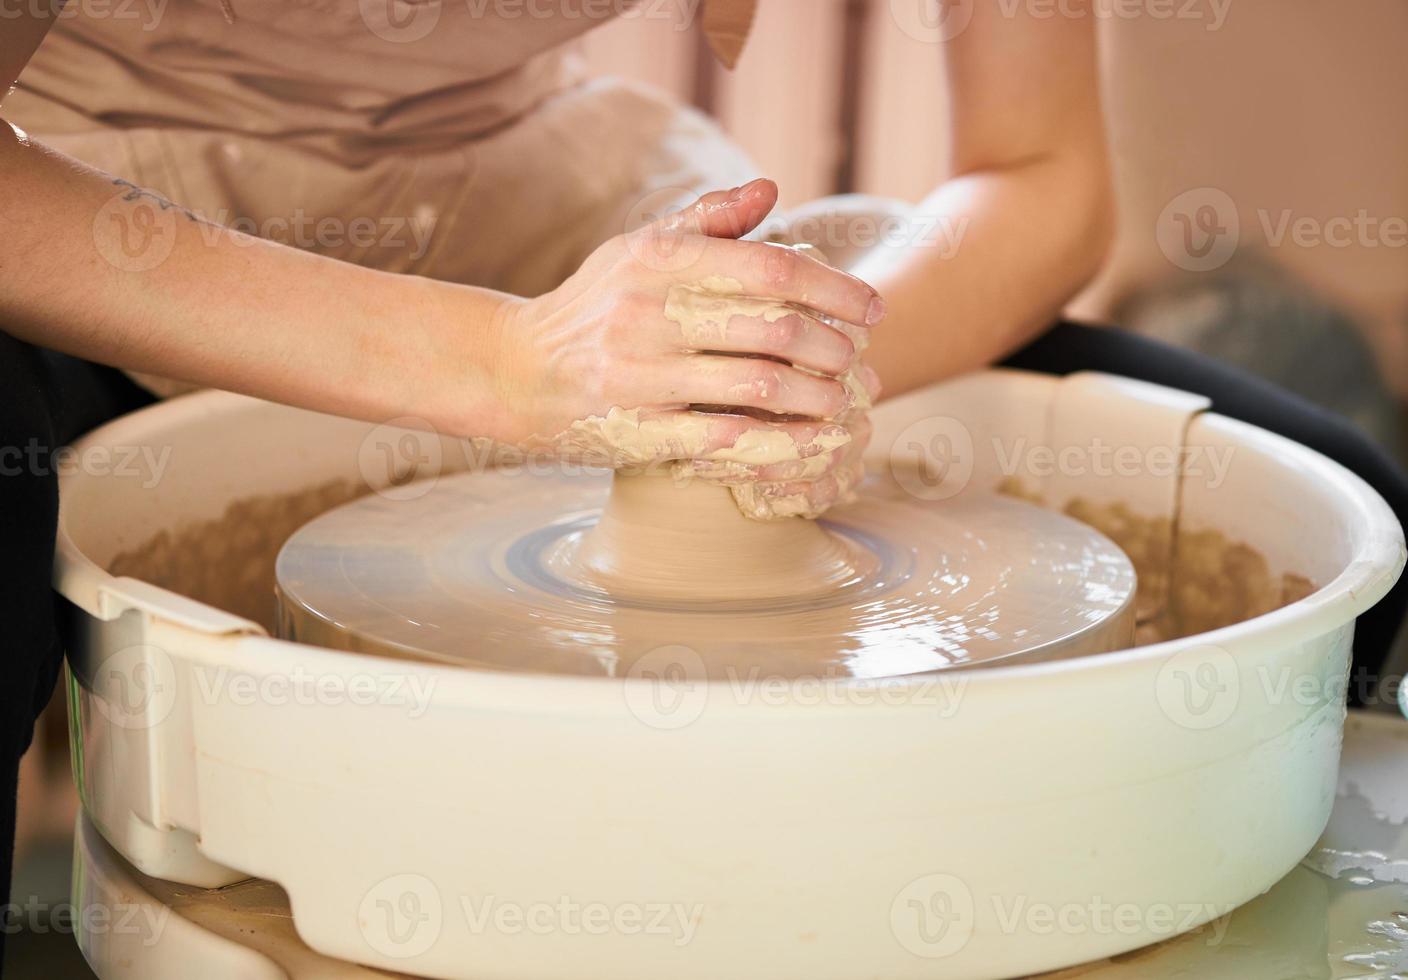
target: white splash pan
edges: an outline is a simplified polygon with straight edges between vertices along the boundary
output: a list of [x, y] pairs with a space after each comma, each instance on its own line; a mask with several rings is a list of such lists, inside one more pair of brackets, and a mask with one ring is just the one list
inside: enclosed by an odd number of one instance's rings
[[[1403, 534], [1382, 499], [1347, 470], [1291, 442], [1209, 413], [1200, 399], [1117, 379], [984, 372], [884, 405], [874, 454], [881, 469], [942, 448], [951, 463], [913, 486], [932, 496], [991, 491], [1016, 453], [1045, 445], [1066, 461], [1061, 473], [1035, 481], [1050, 500], [1123, 501], [1137, 514], [1220, 531], [1259, 550], [1274, 573], [1297, 572], [1321, 587], [1288, 607], [1198, 636], [1085, 659], [902, 680], [889, 689], [702, 685], [663, 689], [649, 680], [512, 676], [388, 660], [278, 641], [253, 624], [153, 585], [107, 574], [110, 559], [159, 533], [220, 516], [233, 501], [344, 480], [384, 484], [378, 450], [405, 435], [213, 392], [174, 400], [106, 425], [76, 446], [86, 467], [64, 477], [55, 585], [73, 604], [69, 689], [77, 774], [87, 815], [113, 848], [144, 873], [207, 888], [255, 875], [285, 886], [301, 939], [320, 953], [397, 972], [443, 978], [973, 978], [1017, 976], [1108, 956], [1181, 933], [1264, 892], [1311, 848], [1331, 813], [1345, 713], [1341, 700], [1354, 618], [1384, 595], [1404, 565]], [[1111, 447], [1232, 452], [1225, 476], [1076, 472], [1095, 432]], [[158, 485], [113, 464], [132, 445], [172, 450]], [[416, 436], [431, 473], [465, 466], [459, 443]], [[288, 685], [320, 683], [312, 704]], [[412, 703], [409, 681], [431, 689], [426, 703]], [[398, 684], [402, 698], [371, 697]]]

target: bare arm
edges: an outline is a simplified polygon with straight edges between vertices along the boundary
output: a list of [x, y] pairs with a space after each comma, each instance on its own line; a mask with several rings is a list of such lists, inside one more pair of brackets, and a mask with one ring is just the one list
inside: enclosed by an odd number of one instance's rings
[[[0, 118], [0, 212], [5, 218], [0, 249], [0, 329], [29, 342], [122, 367], [279, 400], [315, 409], [382, 421], [416, 409], [434, 424], [455, 430], [489, 409], [485, 378], [464, 374], [466, 365], [484, 364], [493, 320], [506, 299], [496, 294], [371, 271], [267, 242], [206, 223], [171, 202], [56, 153]], [[52, 6], [37, 3], [6, 23], [0, 39], [0, 92], [8, 92], [55, 19]]]
[[[725, 280], [750, 295], [861, 324], [875, 321], [883, 309], [870, 286], [820, 263], [756, 242], [737, 240], [764, 218], [776, 202], [776, 187], [765, 181], [706, 196], [692, 207], [604, 243], [577, 273], [549, 294], [529, 299], [477, 288], [362, 268], [220, 228], [151, 192], [56, 153], [0, 119], [0, 328], [21, 339], [115, 366], [250, 394], [307, 408], [377, 421], [415, 415], [442, 431], [563, 455], [578, 454], [575, 422], [638, 409], [642, 436], [626, 441], [614, 424], [591, 449], [609, 466], [691, 459], [747, 464], [751, 482], [794, 479], [795, 460], [825, 453], [840, 465], [846, 433], [835, 423], [850, 407], [854, 394], [841, 379], [855, 361], [852, 341], [820, 319], [798, 312], [783, 318], [747, 306], [731, 317], [727, 351], [771, 358], [718, 356], [702, 350], [667, 305], [676, 290]], [[0, 63], [21, 68], [44, 32], [32, 23], [28, 33], [0, 33]], [[766, 418], [703, 415], [695, 404], [757, 409]], [[748, 450], [755, 429], [788, 434], [762, 454]]]
[[[491, 389], [468, 369], [491, 361], [485, 343], [504, 298], [493, 293], [378, 272], [292, 249], [206, 223], [170, 202], [55, 153], [6, 125], [0, 127], [0, 208], [6, 216], [6, 233], [0, 241], [0, 323], [7, 332], [33, 343], [113, 365], [357, 417], [384, 420], [416, 409], [434, 424], [450, 428], [476, 414], [475, 393]], [[452, 393], [466, 403], [451, 407]]]
[[871, 254], [855, 273], [878, 288], [890, 306], [886, 325], [875, 333], [868, 358], [890, 395], [994, 362], [1033, 337], [1096, 272], [1108, 246], [1113, 220], [1098, 81], [1094, 15], [1085, 1], [1066, 6], [1085, 15], [1071, 16], [1043, 8], [1033, 17], [1031, 5], [978, 2], [969, 25], [945, 45], [946, 68], [952, 104], [950, 177], [923, 202], [907, 244]]

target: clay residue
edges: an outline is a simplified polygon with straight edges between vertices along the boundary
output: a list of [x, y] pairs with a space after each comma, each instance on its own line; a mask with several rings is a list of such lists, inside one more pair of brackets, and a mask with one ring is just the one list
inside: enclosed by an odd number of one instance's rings
[[795, 313], [793, 309], [773, 301], [741, 296], [742, 284], [737, 280], [720, 277], [710, 277], [694, 285], [674, 285], [667, 292], [665, 318], [680, 325], [685, 343], [695, 350], [706, 351], [726, 349], [729, 322], [733, 316], [755, 317], [773, 323]]
[[[815, 519], [829, 507], [820, 507], [807, 492], [786, 492], [786, 485], [745, 482], [730, 486], [736, 506], [744, 516], [756, 521], [764, 521], [792, 517]], [[856, 489], [864, 475], [860, 468], [839, 467], [834, 471], [835, 495], [830, 507], [843, 506], [855, 502]]]
[[[742, 282], [727, 277], [709, 277], [696, 283], [673, 285], [666, 295], [665, 317], [679, 325], [684, 343], [698, 352], [728, 352], [732, 346], [728, 339], [730, 322], [734, 316], [759, 319], [771, 324], [789, 316], [801, 316], [810, 329], [833, 328], [851, 341], [855, 354], [847, 368], [835, 379], [844, 384], [847, 394], [844, 406], [831, 420], [844, 425], [862, 419], [873, 403], [860, 356], [869, 344], [868, 331], [802, 307], [744, 295]], [[745, 475], [725, 473], [722, 479], [711, 475], [688, 459], [674, 471], [677, 479], [699, 476], [728, 485], [741, 512], [750, 519], [769, 520], [796, 516], [814, 518], [826, 509], [808, 494], [778, 483], [763, 484]], [[833, 506], [854, 500], [854, 488], [863, 475], [863, 464], [858, 456], [836, 472], [836, 490]], [[724, 454], [713, 454], [704, 458], [762, 466], [762, 460], [743, 459], [735, 450]], [[827, 376], [801, 365], [792, 365], [795, 369], [819, 378]], [[806, 481], [821, 473], [803, 473], [789, 482]], [[794, 453], [785, 459], [796, 460], [805, 457], [805, 453]], [[777, 462], [776, 453], [770, 453], [769, 462]]]
[[[1137, 604], [1139, 619], [1137, 641], [1140, 645], [1190, 636], [1231, 625], [1278, 609], [1311, 595], [1318, 588], [1309, 578], [1294, 572], [1273, 573], [1265, 557], [1247, 543], [1235, 540], [1214, 529], [1174, 531], [1168, 518], [1142, 517], [1122, 503], [1097, 504], [1075, 497], [1064, 509], [1066, 513], [1106, 534], [1128, 555], [1139, 577]], [[999, 484], [999, 492], [1042, 504], [1040, 495], [1014, 477]]]
[[[553, 454], [609, 468], [638, 473], [667, 472], [680, 487], [701, 479], [728, 487], [741, 514], [759, 521], [791, 516], [819, 517], [819, 513], [805, 494], [778, 497], [768, 493], [775, 485], [759, 485], [754, 474], [759, 467], [796, 462], [798, 481], [822, 474], [829, 463], [827, 456], [850, 445], [853, 437], [839, 425], [822, 427], [808, 443], [800, 445], [788, 431], [756, 427], [746, 430], [730, 445], [711, 450], [710, 428], [717, 421], [704, 412], [675, 412], [659, 417], [644, 416], [640, 409], [613, 408], [605, 415], [578, 420], [565, 432], [545, 443]], [[838, 474], [838, 503], [849, 501], [849, 492], [860, 474]]]
[[[853, 344], [855, 356], [845, 372], [835, 378], [845, 385], [849, 398], [838, 420], [853, 412], [868, 410], [872, 405], [870, 394], [862, 378], [860, 356], [868, 345], [869, 335], [865, 330], [801, 307], [744, 295], [742, 282], [727, 277], [709, 277], [697, 283], [672, 286], [667, 294], [664, 317], [680, 326], [685, 343], [699, 352], [726, 350], [729, 321], [735, 316], [756, 318], [772, 323], [795, 314], [808, 317], [842, 333]], [[798, 370], [820, 377], [825, 376], [801, 365], [793, 365]]]
[[1212, 630], [1278, 609], [1312, 594], [1317, 588], [1307, 577], [1289, 572], [1273, 575], [1265, 558], [1245, 543], [1231, 541], [1215, 530], [1180, 532], [1177, 539], [1175, 568], [1167, 615], [1178, 637]]
[[604, 416], [593, 416], [575, 421], [565, 432], [545, 441], [550, 450], [564, 457], [615, 468], [642, 468], [673, 455], [688, 457], [703, 455], [708, 446], [709, 423], [705, 416], [688, 413], [676, 413], [660, 418], [643, 417], [640, 409], [613, 408]]
[[367, 491], [364, 485], [338, 479], [292, 494], [250, 497], [232, 503], [220, 517], [172, 530], [162, 530], [141, 546], [117, 555], [107, 566], [111, 574], [139, 579], [260, 624], [272, 634], [276, 632], [275, 563], [280, 547], [299, 527], [318, 515]]

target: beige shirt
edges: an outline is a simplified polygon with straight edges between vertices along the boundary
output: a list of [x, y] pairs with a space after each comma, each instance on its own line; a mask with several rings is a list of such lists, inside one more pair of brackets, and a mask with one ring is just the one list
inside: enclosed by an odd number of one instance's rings
[[[711, 188], [736, 185], [756, 175], [756, 167], [705, 117], [651, 90], [610, 79], [588, 80], [571, 44], [621, 4], [557, 0], [169, 0], [164, 4], [124, 3], [60, 18], [6, 103], [7, 117], [46, 143], [119, 177], [150, 187], [218, 222], [360, 264], [535, 295], [557, 285], [600, 242], [664, 207]], [[756, 0], [708, 0], [702, 16], [712, 45], [725, 61], [737, 56]]]

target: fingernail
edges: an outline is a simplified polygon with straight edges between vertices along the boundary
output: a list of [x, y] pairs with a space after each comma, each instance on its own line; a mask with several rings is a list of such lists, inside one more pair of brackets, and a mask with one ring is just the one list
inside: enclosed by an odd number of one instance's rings
[[865, 321], [867, 326], [876, 326], [885, 318], [887, 311], [887, 306], [883, 299], [878, 295], [872, 298], [867, 311]]
[[760, 177], [749, 181], [737, 188], [737, 198], [741, 199], [749, 194], [755, 188], [768, 179]]

